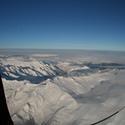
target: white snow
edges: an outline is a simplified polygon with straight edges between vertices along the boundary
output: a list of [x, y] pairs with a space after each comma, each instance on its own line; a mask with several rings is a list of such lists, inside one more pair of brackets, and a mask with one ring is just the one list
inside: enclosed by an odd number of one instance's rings
[[[125, 69], [119, 70], [110, 69], [99, 72], [95, 70], [95, 72], [91, 72], [86, 75], [72, 76], [68, 76], [68, 72], [74, 71], [79, 72], [79, 70], [90, 70], [89, 66], [83, 65], [84, 66], [76, 65], [72, 65], [72, 62], [66, 61], [59, 61], [55, 64], [52, 63], [48, 64], [44, 63], [44, 61], [40, 61], [35, 58], [42, 55], [34, 55], [31, 58], [24, 61], [23, 57], [9, 57], [6, 59], [0, 56], [0, 61], [1, 73], [3, 77], [3, 80], [6, 98], [10, 113], [15, 125], [89, 125], [105, 118], [111, 115], [120, 109], [125, 106]], [[124, 120], [125, 112], [124, 108], [122, 111], [105, 121], [100, 123], [99, 125], [125, 125], [125, 118]], [[52, 55], [46, 55], [45, 53], [44, 57], [49, 56], [54, 56]], [[45, 79], [43, 78], [48, 77]], [[35, 81], [40, 80], [37, 82]]]

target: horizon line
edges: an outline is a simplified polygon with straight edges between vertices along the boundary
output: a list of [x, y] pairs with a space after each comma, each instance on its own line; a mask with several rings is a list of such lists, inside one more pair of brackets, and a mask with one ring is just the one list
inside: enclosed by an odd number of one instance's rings
[[8, 49], [13, 50], [11, 49], [16, 50], [16, 49], [23, 50], [76, 50], [77, 52], [77, 50], [81, 51], [79, 50], [84, 51], [103, 51], [116, 52], [125, 52], [125, 50], [120, 50], [116, 49], [118, 50], [110, 49], [112, 50], [106, 49], [88, 49], [82, 48], [84, 49], [78, 48], [17, 48], [19, 47], [15, 48], [1, 48], [0, 46], [0, 50], [8, 50], [6, 49], [10, 50]]

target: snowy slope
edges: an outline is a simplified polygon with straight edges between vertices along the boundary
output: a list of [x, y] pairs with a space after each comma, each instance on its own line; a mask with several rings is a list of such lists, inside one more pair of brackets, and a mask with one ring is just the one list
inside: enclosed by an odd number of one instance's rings
[[[2, 75], [7, 101], [11, 116], [15, 124], [16, 125], [91, 125], [96, 122], [100, 125], [124, 125], [125, 123], [124, 117], [125, 113], [124, 107], [125, 105], [125, 76], [124, 78], [125, 70], [123, 64], [107, 63], [96, 64], [86, 63], [82, 63], [78, 64], [78, 62], [75, 63], [71, 61], [64, 62], [60, 61], [44, 60], [40, 61], [33, 57], [29, 59], [25, 59], [22, 57], [6, 57], [8, 58], [0, 57], [0, 71]], [[103, 120], [99, 123], [97, 122]], [[121, 110], [119, 109], [124, 108]]]

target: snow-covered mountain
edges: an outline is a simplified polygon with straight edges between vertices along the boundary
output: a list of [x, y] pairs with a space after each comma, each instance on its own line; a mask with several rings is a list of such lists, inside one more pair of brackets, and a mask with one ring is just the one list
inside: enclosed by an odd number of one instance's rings
[[13, 60], [5, 62], [4, 62], [0, 65], [1, 71], [2, 76], [7, 79], [10, 80], [19, 80], [17, 81], [27, 80], [33, 83], [41, 83], [39, 82], [43, 81], [47, 79], [50, 79], [56, 76], [56, 75], [60, 75], [64, 72], [63, 71], [54, 65], [45, 63], [45, 62], [32, 61], [30, 62], [25, 62], [18, 60], [14, 60], [13, 58]]
[[76, 60], [76, 61], [71, 60], [53, 59], [52, 55], [48, 57], [40, 55], [36, 57], [33, 55], [29, 57], [19, 56], [0, 56], [0, 72], [2, 76], [4, 85], [5, 92], [10, 113], [15, 125], [97, 125], [95, 124], [104, 125], [125, 125], [124, 115], [125, 117], [125, 108], [124, 110], [125, 102], [125, 76], [124, 78], [125, 70], [125, 65], [123, 64], [112, 62], [104, 62], [100, 63], [96, 62], [92, 63], [93, 62], [80, 61]]

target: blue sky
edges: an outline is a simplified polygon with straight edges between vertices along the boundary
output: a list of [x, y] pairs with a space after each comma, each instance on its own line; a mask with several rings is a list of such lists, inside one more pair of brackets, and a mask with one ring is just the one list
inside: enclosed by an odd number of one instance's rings
[[28, 48], [51, 49], [88, 49], [109, 50], [125, 50], [125, 4], [124, 0], [0, 0], [0, 48]]

